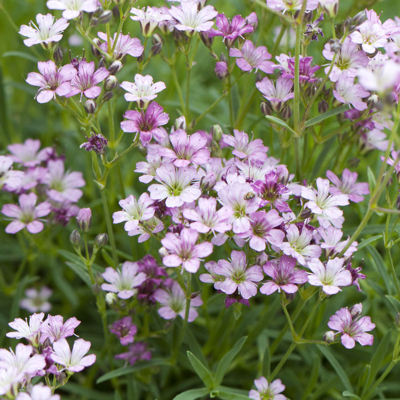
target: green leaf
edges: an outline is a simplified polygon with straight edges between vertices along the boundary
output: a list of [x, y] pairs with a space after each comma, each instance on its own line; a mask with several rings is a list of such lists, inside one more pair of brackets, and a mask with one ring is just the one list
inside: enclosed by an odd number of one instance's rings
[[187, 351], [187, 355], [192, 366], [195, 371], [202, 381], [203, 381], [207, 388], [211, 389], [215, 386], [214, 383], [214, 378], [211, 373], [209, 369], [205, 367], [195, 355], [189, 351]]
[[349, 380], [346, 373], [340, 364], [334, 356], [327, 348], [320, 345], [316, 346], [329, 362], [339, 377], [343, 384], [346, 390], [351, 393], [353, 392], [353, 389]]
[[72, 262], [66, 262], [66, 265], [70, 268], [83, 280], [89, 288], [93, 288], [92, 287], [91, 281], [89, 275], [86, 270], [82, 267], [82, 265]]
[[58, 289], [61, 291], [72, 306], [73, 307], [77, 307], [79, 304], [79, 300], [75, 290], [65, 278], [63, 275], [62, 270], [55, 265], [52, 265], [51, 272], [53, 280]]
[[218, 398], [226, 400], [249, 400], [249, 398], [247, 395], [239, 394], [233, 391], [230, 391], [229, 389], [225, 389], [223, 390], [219, 390], [218, 397]]
[[380, 239], [384, 236], [381, 235], [377, 235], [372, 237], [361, 241], [362, 242], [358, 244], [357, 249], [358, 250], [360, 250], [370, 244], [371, 244]]
[[350, 109], [349, 105], [346, 104], [341, 106], [334, 109], [328, 111], [318, 116], [307, 121], [306, 122], [304, 126], [307, 127], [317, 124], [333, 116], [337, 115]]
[[384, 296], [388, 299], [395, 309], [397, 313], [400, 313], [400, 301], [394, 297], [390, 295], [386, 295]]
[[205, 396], [209, 394], [210, 391], [206, 388], [197, 388], [199, 389], [194, 389], [188, 390], [182, 393], [175, 397], [174, 398], [173, 400], [194, 400]]
[[171, 365], [167, 359], [156, 358], [148, 361], [139, 362], [133, 366], [127, 367], [123, 367], [109, 372], [103, 375], [97, 379], [96, 383], [98, 384], [117, 377], [123, 376], [129, 374], [148, 368], [161, 365]]
[[387, 292], [390, 293], [392, 292], [391, 279], [389, 276], [387, 271], [383, 260], [381, 256], [378, 252], [373, 246], [369, 245], [367, 247], [369, 254], [373, 260], [373, 264], [382, 278], [385, 284]]
[[186, 331], [185, 337], [184, 339], [185, 343], [189, 346], [189, 348], [191, 351], [202, 363], [204, 365], [208, 368], [208, 364], [206, 359], [202, 351], [202, 347], [199, 344], [190, 327], [188, 327]]
[[353, 393], [350, 392], [346, 390], [347, 391], [345, 391], [341, 394], [345, 397], [349, 397], [361, 400], [361, 398]]
[[30, 54], [19, 51], [10, 51], [5, 53], [1, 56], [4, 58], [9, 57], [16, 57], [25, 59], [36, 63], [40, 60], [36, 57]]
[[95, 390], [85, 387], [81, 384], [69, 382], [61, 389], [64, 391], [78, 396], [78, 398], [86, 398], [92, 400], [113, 400], [114, 397], [112, 393], [107, 393], [100, 391]]
[[270, 116], [269, 115], [265, 116], [266, 119], [275, 123], [283, 127], [291, 132], [297, 137], [299, 136], [291, 127], [282, 120], [276, 117]]
[[367, 173], [369, 185], [370, 194], [372, 192], [376, 185], [376, 179], [374, 174], [370, 167], [368, 165], [367, 169]]
[[228, 369], [233, 360], [240, 351], [244, 344], [247, 339], [247, 335], [238, 340], [232, 349], [227, 353], [225, 355], [220, 362], [217, 369], [215, 379], [216, 385], [219, 385], [222, 381], [226, 372]]

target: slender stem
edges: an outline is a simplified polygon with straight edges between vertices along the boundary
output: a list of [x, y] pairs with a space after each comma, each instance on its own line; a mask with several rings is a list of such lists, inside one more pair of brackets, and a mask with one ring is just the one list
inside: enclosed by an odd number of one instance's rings
[[117, 268], [118, 266], [118, 258], [115, 240], [108, 206], [105, 191], [104, 189], [100, 190], [102, 202], [103, 204], [104, 216], [106, 221], [107, 229], [110, 240], [114, 262], [114, 267]]
[[399, 361], [397, 360], [392, 360], [388, 367], [386, 369], [380, 377], [371, 388], [367, 393], [366, 395], [362, 397], [362, 400], [366, 400], [374, 394], [374, 392], [376, 389], [383, 381], [397, 363]]
[[231, 89], [233, 85], [231, 83], [231, 72], [230, 74], [231, 68], [231, 59], [228, 52], [228, 69], [229, 73], [228, 78], [228, 89], [227, 87], [228, 93], [229, 106], [230, 122], [231, 126], [233, 126], [234, 122], [233, 111], [233, 107], [232, 94]]
[[400, 298], [400, 288], [394, 265], [393, 260], [390, 249], [391, 248], [387, 248], [387, 252], [390, 263], [391, 272], [392, 272], [395, 285], [398, 297]]
[[173, 64], [171, 66], [171, 71], [172, 75], [178, 95], [183, 114], [185, 111], [185, 103], [183, 97], [182, 89], [180, 84], [179, 81], [178, 77], [176, 73], [176, 70]]
[[284, 312], [287, 319], [288, 324], [294, 340], [296, 339], [297, 335], [294, 327], [290, 316], [288, 312], [287, 308], [281, 301], [282, 308]]
[[188, 66], [187, 71], [186, 91], [186, 102], [185, 106], [186, 114], [186, 121], [190, 122], [190, 108], [189, 104], [190, 100], [190, 87], [191, 71], [191, 67]]
[[228, 92], [224, 92], [215, 102], [208, 107], [206, 111], [205, 111], [200, 115], [192, 121], [192, 125], [191, 128], [192, 128], [206, 115], [217, 105], [226, 97], [227, 93]]
[[278, 373], [286, 362], [289, 357], [297, 346], [297, 344], [296, 342], [292, 342], [292, 343], [286, 352], [284, 356], [274, 370], [269, 377], [268, 381], [273, 381], [273, 380]]
[[115, 133], [114, 122], [113, 113], [112, 109], [111, 100], [109, 100], [108, 103], [109, 124], [110, 136], [110, 148], [114, 148], [115, 144]]

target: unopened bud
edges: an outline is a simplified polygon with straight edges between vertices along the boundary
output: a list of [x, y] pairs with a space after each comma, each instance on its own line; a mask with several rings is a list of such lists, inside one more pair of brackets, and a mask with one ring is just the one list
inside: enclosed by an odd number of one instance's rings
[[92, 99], [89, 99], [85, 102], [84, 107], [85, 111], [89, 114], [94, 114], [96, 110], [97, 104], [96, 106], [96, 102]]
[[281, 113], [283, 119], [285, 120], [289, 120], [291, 118], [292, 114], [292, 113], [291, 109], [289, 105], [285, 105], [282, 110]]
[[353, 25], [358, 26], [360, 25], [367, 20], [367, 15], [364, 9], [363, 11], [361, 11], [353, 17], [352, 22]]
[[342, 47], [342, 45], [339, 39], [330, 39], [329, 42], [331, 51], [336, 54], [339, 53]]
[[123, 68], [123, 64], [118, 60], [116, 60], [109, 66], [108, 71], [109, 71], [111, 75], [115, 75], [117, 73]]
[[100, 5], [93, 14], [95, 17], [99, 17], [103, 12], [103, 9]]
[[107, 303], [107, 304], [111, 305], [117, 301], [117, 295], [114, 293], [110, 292], [106, 294], [105, 299]]
[[71, 233], [70, 237], [70, 241], [74, 248], [79, 248], [80, 250], [81, 238], [81, 237], [78, 231], [79, 230], [75, 230]]
[[197, 297], [201, 294], [201, 291], [195, 291], [197, 292], [193, 292], [191, 295], [191, 299], [193, 299]]
[[200, 182], [200, 186], [203, 191], [207, 192], [211, 190], [212, 190], [216, 183], [216, 179], [214, 173], [210, 172], [201, 178]]
[[53, 54], [54, 60], [56, 64], [61, 64], [63, 60], [63, 53], [60, 47], [57, 47]]
[[214, 38], [209, 36], [208, 32], [202, 32], [200, 35], [201, 39], [206, 47], [209, 48], [211, 48], [213, 44]]
[[92, 218], [92, 213], [90, 208], [83, 208], [79, 210], [76, 220], [79, 228], [79, 229], [85, 233], [88, 232], [91, 226]]
[[98, 18], [100, 24], [107, 24], [111, 19], [113, 14], [111, 10], [107, 10], [103, 12]]
[[220, 61], [223, 62], [227, 63], [228, 60], [227, 59], [226, 55], [222, 53], [221, 52]]
[[216, 124], [217, 125], [213, 125], [210, 132], [214, 141], [218, 143], [219, 143], [222, 138], [223, 133], [222, 129], [220, 125]]
[[98, 68], [105, 67], [106, 67], [106, 63], [104, 58], [101, 58], [98, 63]]
[[273, 114], [273, 110], [270, 102], [268, 101], [264, 102], [262, 102], [260, 106], [262, 114], [266, 116], [268, 115], [272, 115]]
[[306, 208], [302, 210], [298, 217], [300, 220], [304, 220], [310, 218], [312, 214], [311, 210], [308, 208]]
[[310, 12], [305, 12], [303, 17], [303, 21], [307, 23], [311, 22], [314, 18], [314, 14], [313, 11], [308, 11]]
[[94, 243], [95, 247], [100, 248], [106, 245], [108, 241], [108, 235], [105, 233], [101, 233], [103, 234], [98, 234], [95, 239]]
[[263, 76], [259, 70], [256, 75], [256, 82], [261, 82], [263, 78]]
[[114, 93], [112, 91], [108, 91], [104, 93], [103, 100], [105, 102], [109, 101], [112, 97], [113, 99]]
[[335, 339], [335, 332], [331, 331], [328, 331], [324, 333], [323, 339], [324, 341], [329, 344], [333, 342]]
[[157, 43], [152, 46], [150, 50], [150, 53], [152, 57], [156, 56], [161, 53], [163, 44], [161, 43]]
[[333, 0], [335, 1], [325, 2], [323, 5], [323, 7], [329, 17], [332, 18], [336, 17], [337, 14], [339, 10], [339, 0]]
[[93, 16], [90, 20], [90, 26], [95, 27], [99, 25], [99, 19]]
[[264, 252], [260, 253], [257, 253], [255, 260], [255, 265], [257, 265], [262, 266], [266, 264], [268, 260], [268, 255]]
[[221, 61], [217, 62], [214, 70], [215, 74], [217, 77], [217, 78], [221, 80], [227, 77], [229, 74], [228, 66], [226, 62], [224, 61]]
[[311, 84], [306, 88], [305, 93], [308, 98], [309, 98], [313, 97], [316, 92], [316, 86], [313, 84]]
[[[100, 58], [101, 56], [101, 54], [99, 50], [92, 44], [91, 47], [92, 53], [96, 58]], [[94, 40], [93, 38], [93, 43], [95, 43], [99, 48], [101, 43], [100, 39], [96, 38]]]
[[350, 313], [354, 320], [355, 319], [362, 315], [362, 305], [363, 304], [359, 303], [351, 307], [349, 311], [350, 311]]
[[94, 283], [96, 284], [92, 285], [92, 290], [95, 295], [99, 295], [102, 291], [101, 288], [98, 283]]
[[158, 252], [160, 256], [161, 257], [163, 258], [164, 257], [168, 255], [169, 255], [168, 251], [165, 247], [161, 247]]
[[318, 112], [322, 114], [328, 111], [329, 107], [328, 103], [324, 100], [321, 100], [318, 104]]
[[57, 377], [57, 380], [61, 386], [65, 384], [67, 380], [67, 375], [63, 370], [62, 373], [61, 371]]
[[360, 163], [360, 159], [356, 157], [353, 158], [348, 161], [348, 163], [349, 167], [354, 168], [358, 167], [359, 163]]
[[104, 90], [107, 91], [111, 91], [116, 87], [118, 83], [118, 79], [113, 75], [108, 76], [104, 82]]
[[186, 118], [183, 116], [180, 117], [176, 119], [174, 124], [175, 130], [182, 130], [186, 131], [187, 127]]

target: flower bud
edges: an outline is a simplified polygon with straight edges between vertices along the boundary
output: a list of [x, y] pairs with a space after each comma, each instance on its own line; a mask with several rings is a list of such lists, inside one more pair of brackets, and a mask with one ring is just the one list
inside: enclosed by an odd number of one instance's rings
[[113, 99], [114, 93], [112, 91], [109, 91], [105, 92], [105, 93], [103, 97], [103, 101], [106, 102], [110, 100], [112, 97]]
[[118, 5], [123, 5], [125, 2], [125, 0], [113, 0], [114, 3]]
[[342, 45], [339, 39], [330, 39], [329, 42], [331, 51], [336, 54], [338, 54], [340, 51], [342, 47]]
[[253, 32], [257, 29], [258, 25], [258, 18], [256, 13], [254, 12], [252, 12], [252, 13], [248, 15], [246, 19], [246, 23], [253, 26], [254, 27], [254, 31]]
[[333, 342], [335, 339], [335, 332], [331, 331], [328, 331], [324, 333], [323, 339], [324, 341], [329, 344]]
[[104, 82], [104, 90], [107, 91], [111, 91], [116, 87], [118, 83], [118, 79], [113, 75], [108, 76]]
[[99, 19], [93, 16], [90, 20], [90, 26], [95, 27], [99, 25]]
[[85, 102], [84, 107], [85, 111], [89, 114], [94, 114], [96, 110], [97, 106], [95, 101], [93, 99], [89, 99]]
[[305, 93], [308, 98], [309, 98], [313, 97], [316, 92], [316, 86], [313, 84], [311, 84], [306, 88]]
[[311, 210], [307, 208], [306, 208], [302, 210], [298, 217], [300, 220], [304, 220], [310, 218], [312, 214]]
[[200, 35], [201, 39], [206, 47], [209, 48], [211, 48], [213, 44], [214, 38], [209, 36], [208, 32], [202, 32]]
[[108, 71], [109, 71], [111, 75], [115, 75], [117, 73], [123, 68], [123, 64], [118, 60], [116, 60], [109, 66]]
[[[99, 50], [92, 44], [91, 47], [92, 53], [96, 58], [100, 58], [101, 56], [101, 54]], [[100, 39], [96, 38], [92, 40], [96, 45], [100, 47], [101, 42]]]
[[351, 307], [349, 311], [350, 311], [350, 313], [354, 320], [355, 319], [362, 315], [362, 305], [363, 304], [359, 303]]
[[264, 252], [261, 253], [257, 253], [257, 254], [254, 262], [256, 266], [257, 265], [261, 266], [265, 265], [268, 260], [268, 255]]
[[94, 243], [95, 247], [100, 248], [106, 245], [108, 241], [108, 235], [105, 233], [101, 233], [103, 234], [98, 234], [95, 239]]
[[168, 255], [169, 254], [167, 249], [165, 247], [161, 247], [158, 252], [159, 252], [160, 257], [162, 257], [162, 258]]
[[365, 11], [365, 10], [358, 12], [354, 17], [353, 16], [352, 23], [353, 25], [358, 26], [360, 25], [367, 20], [367, 15]]
[[98, 63], [98, 68], [105, 67], [106, 67], [106, 63], [104, 58], [101, 58]]
[[55, 63], [57, 64], [61, 64], [63, 60], [63, 53], [60, 47], [57, 47], [55, 50], [53, 55]]
[[64, 385], [66, 383], [67, 379], [67, 375], [63, 370], [62, 373], [61, 371], [57, 377], [57, 381], [58, 381], [60, 385]]
[[163, 44], [161, 43], [157, 43], [152, 46], [150, 50], [151, 57], [157, 56], [157, 55], [161, 53], [162, 48]]
[[175, 130], [181, 130], [179, 129], [186, 131], [187, 127], [186, 118], [183, 116], [180, 117], [176, 119], [174, 124]]
[[221, 61], [217, 62], [214, 70], [215, 74], [217, 77], [217, 78], [221, 80], [225, 78], [229, 75], [229, 72], [227, 64], [225, 61]]
[[74, 248], [79, 248], [80, 250], [81, 238], [81, 237], [78, 231], [79, 230], [75, 230], [71, 233], [70, 237], [70, 241]]
[[314, 14], [313, 11], [308, 11], [310, 12], [305, 12], [303, 18], [303, 22], [307, 23], [311, 22], [314, 18]]
[[93, 14], [93, 16], [98, 17], [103, 13], [103, 9], [100, 5]]
[[111, 19], [113, 14], [111, 10], [105, 10], [98, 18], [98, 20], [100, 24], [105, 24], [109, 23]]
[[101, 292], [101, 288], [98, 283], [96, 283], [92, 285], [92, 290], [95, 295], [99, 295]]
[[214, 173], [210, 172], [201, 178], [200, 182], [200, 186], [202, 190], [207, 192], [211, 190], [212, 190], [216, 183], [216, 179]]
[[117, 295], [115, 293], [109, 292], [108, 292], [105, 297], [105, 299], [107, 303], [107, 304], [111, 305], [117, 301]]
[[266, 116], [268, 115], [272, 115], [273, 114], [273, 110], [269, 101], [265, 101], [267, 102], [262, 102], [260, 106], [262, 114]]
[[323, 8], [329, 17], [332, 18], [336, 17], [337, 14], [339, 9], [339, 0], [328, 0], [322, 3]]
[[360, 159], [356, 157], [353, 158], [348, 161], [348, 163], [349, 167], [353, 168], [357, 168], [360, 162]]
[[291, 109], [289, 105], [285, 105], [282, 110], [281, 113], [283, 119], [285, 120], [289, 120], [291, 118], [292, 114], [292, 113]]
[[90, 208], [83, 208], [79, 210], [76, 220], [77, 220], [77, 222], [78, 228], [85, 233], [88, 232], [91, 226], [92, 218], [92, 213]]
[[222, 138], [223, 131], [220, 125], [216, 124], [217, 125], [213, 125], [210, 132], [214, 141], [218, 143], [219, 143]]
[[318, 111], [321, 115], [322, 114], [328, 111], [329, 107], [328, 103], [324, 100], [321, 100], [318, 104]]

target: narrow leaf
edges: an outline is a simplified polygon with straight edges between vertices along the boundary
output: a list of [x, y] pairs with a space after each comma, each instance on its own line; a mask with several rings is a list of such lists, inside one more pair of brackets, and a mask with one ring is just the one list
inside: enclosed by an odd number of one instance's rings
[[385, 264], [381, 256], [378, 252], [373, 246], [369, 245], [367, 247], [369, 254], [373, 260], [373, 264], [382, 278], [385, 284], [388, 293], [392, 293], [392, 289], [391, 280], [387, 271], [386, 268]]
[[353, 393], [350, 392], [346, 390], [347, 391], [345, 391], [341, 394], [345, 397], [349, 397], [361, 400], [361, 398]]
[[266, 118], [266, 119], [279, 125], [283, 127], [291, 132], [297, 137], [298, 137], [298, 134], [287, 124], [282, 120], [276, 117], [271, 116], [267, 115]]
[[357, 249], [358, 250], [360, 250], [370, 244], [374, 243], [376, 241], [381, 239], [382, 237], [382, 235], [377, 235], [372, 237], [361, 241], [362, 242], [358, 244]]
[[233, 360], [240, 351], [244, 344], [247, 339], [247, 335], [238, 340], [232, 349], [226, 354], [225, 355], [220, 362], [217, 369], [215, 379], [217, 385], [219, 385], [222, 381], [225, 374]]
[[211, 390], [214, 386], [214, 379], [209, 369], [204, 366], [201, 362], [194, 354], [189, 351], [188, 350], [187, 355], [192, 366], [195, 371], [202, 381], [203, 381], [207, 388]]
[[395, 309], [396, 312], [399, 313], [400, 313], [400, 301], [394, 297], [389, 295], [385, 295], [385, 296], [390, 302]]
[[353, 389], [349, 380], [346, 373], [340, 364], [334, 356], [327, 348], [320, 345], [316, 346], [329, 362], [339, 377], [343, 384], [346, 390], [351, 393], [353, 392]]
[[370, 167], [368, 165], [367, 169], [367, 173], [369, 185], [369, 189], [371, 193], [372, 192], [376, 185], [376, 179], [374, 174]]
[[341, 106], [334, 109], [328, 111], [318, 116], [307, 121], [304, 126], [307, 127], [317, 124], [333, 116], [337, 115], [350, 109], [349, 105], [346, 104]]
[[230, 391], [224, 390], [223, 391], [219, 391], [218, 398], [226, 400], [249, 400], [249, 397], [246, 395], [238, 394]]
[[82, 267], [82, 265], [74, 263], [75, 262], [66, 262], [66, 265], [74, 271], [90, 289], [92, 286], [89, 275]]
[[184, 340], [187, 345], [188, 345], [190, 350], [201, 362], [204, 365], [208, 368], [208, 364], [206, 359], [202, 351], [202, 348], [198, 342], [189, 326], [186, 331], [185, 339]]
[[123, 367], [109, 372], [101, 376], [96, 382], [98, 384], [117, 377], [123, 376], [129, 374], [148, 368], [161, 365], [170, 365], [169, 361], [165, 359], [156, 358], [148, 361], [141, 362], [129, 367]]
[[15, 57], [22, 58], [36, 63], [41, 60], [39, 60], [34, 56], [30, 54], [19, 51], [8, 51], [10, 52], [6, 52], [1, 56], [5, 58], [8, 57]]
[[194, 400], [205, 396], [209, 394], [210, 391], [206, 388], [199, 388], [197, 389], [192, 389], [184, 392], [173, 398], [175, 399], [172, 400]]

